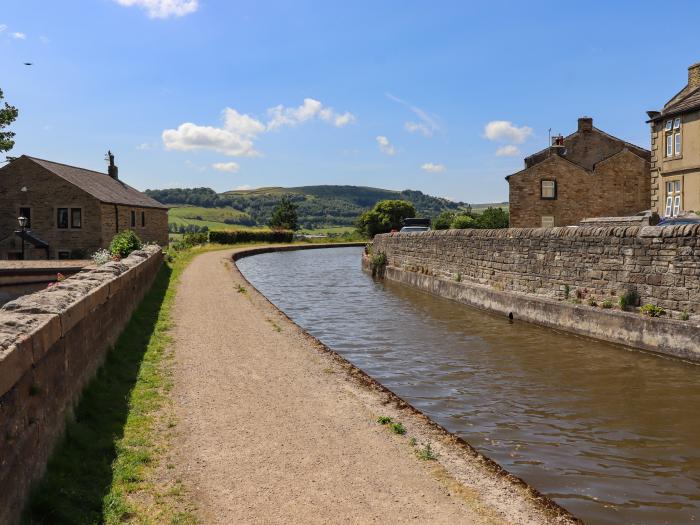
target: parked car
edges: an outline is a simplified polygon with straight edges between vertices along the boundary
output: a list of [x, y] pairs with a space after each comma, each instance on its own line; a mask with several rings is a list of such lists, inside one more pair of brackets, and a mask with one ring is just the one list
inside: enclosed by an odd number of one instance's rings
[[432, 229], [428, 226], [405, 226], [401, 228], [400, 232], [420, 232], [429, 231]]
[[692, 215], [680, 216], [672, 217], [668, 217], [661, 220], [658, 224], [658, 226], [682, 225], [687, 224], [700, 224], [700, 216], [694, 214]]

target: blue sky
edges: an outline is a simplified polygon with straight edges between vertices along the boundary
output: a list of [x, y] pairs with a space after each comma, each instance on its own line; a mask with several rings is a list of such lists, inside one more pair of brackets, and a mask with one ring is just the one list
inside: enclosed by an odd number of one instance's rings
[[242, 187], [348, 184], [400, 189], [408, 188], [472, 203], [508, 200], [505, 176], [521, 168], [523, 157], [546, 146], [548, 129], [565, 134], [574, 131], [578, 116], [590, 115], [598, 128], [648, 148], [649, 137], [644, 111], [658, 108], [687, 82], [687, 66], [700, 60], [700, 31], [687, 30], [700, 22], [700, 3], [674, 1], [673, 11], [684, 15], [679, 27], [659, 26], [659, 2], [501, 2], [333, 1], [141, 0], [92, 0], [61, 2], [38, 0], [3, 0], [0, 16], [0, 84], [7, 101], [19, 108], [16, 145], [9, 155], [27, 154], [104, 171], [107, 148], [115, 152], [122, 179], [138, 188], [209, 186], [219, 191]]

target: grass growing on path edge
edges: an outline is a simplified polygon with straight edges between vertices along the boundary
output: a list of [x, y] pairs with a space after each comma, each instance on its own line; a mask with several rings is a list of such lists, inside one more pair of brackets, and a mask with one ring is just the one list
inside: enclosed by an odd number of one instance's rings
[[45, 475], [32, 494], [22, 520], [23, 524], [165, 523], [188, 524], [195, 522], [178, 480], [166, 487], [153, 480], [154, 473], [161, 463], [175, 424], [169, 404], [168, 393], [172, 386], [171, 311], [179, 278], [191, 260], [202, 252], [226, 248], [213, 245], [205, 248], [195, 248], [182, 252], [161, 267], [152, 286], [134, 313], [94, 379], [87, 386], [75, 411], [75, 418], [67, 424], [65, 436], [52, 455]]

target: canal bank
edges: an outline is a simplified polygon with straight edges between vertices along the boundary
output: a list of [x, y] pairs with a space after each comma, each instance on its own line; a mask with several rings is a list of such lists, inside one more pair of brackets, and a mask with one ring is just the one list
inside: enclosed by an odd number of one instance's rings
[[[173, 464], [197, 501], [203, 523], [256, 522], [300, 522], [309, 523], [386, 521], [390, 522], [459, 523], [575, 523], [574, 517], [475, 451], [455, 435], [450, 434], [294, 324], [245, 280], [230, 259], [243, 254], [230, 251], [206, 253], [195, 259], [183, 275], [175, 304], [175, 381], [173, 400], [179, 423]], [[379, 416], [388, 416], [406, 427], [406, 435], [394, 434], [376, 421]], [[416, 455], [428, 445], [438, 454], [437, 461], [421, 461]]]

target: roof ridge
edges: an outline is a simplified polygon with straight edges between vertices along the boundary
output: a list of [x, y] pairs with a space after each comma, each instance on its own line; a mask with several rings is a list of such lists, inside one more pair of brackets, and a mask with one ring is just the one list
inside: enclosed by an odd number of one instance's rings
[[55, 164], [81, 170], [87, 171], [98, 174], [102, 175], [109, 176], [108, 173], [102, 172], [79, 166], [63, 163], [31, 156], [27, 155], [22, 155], [32, 160], [44, 162], [47, 162], [51, 164]]

